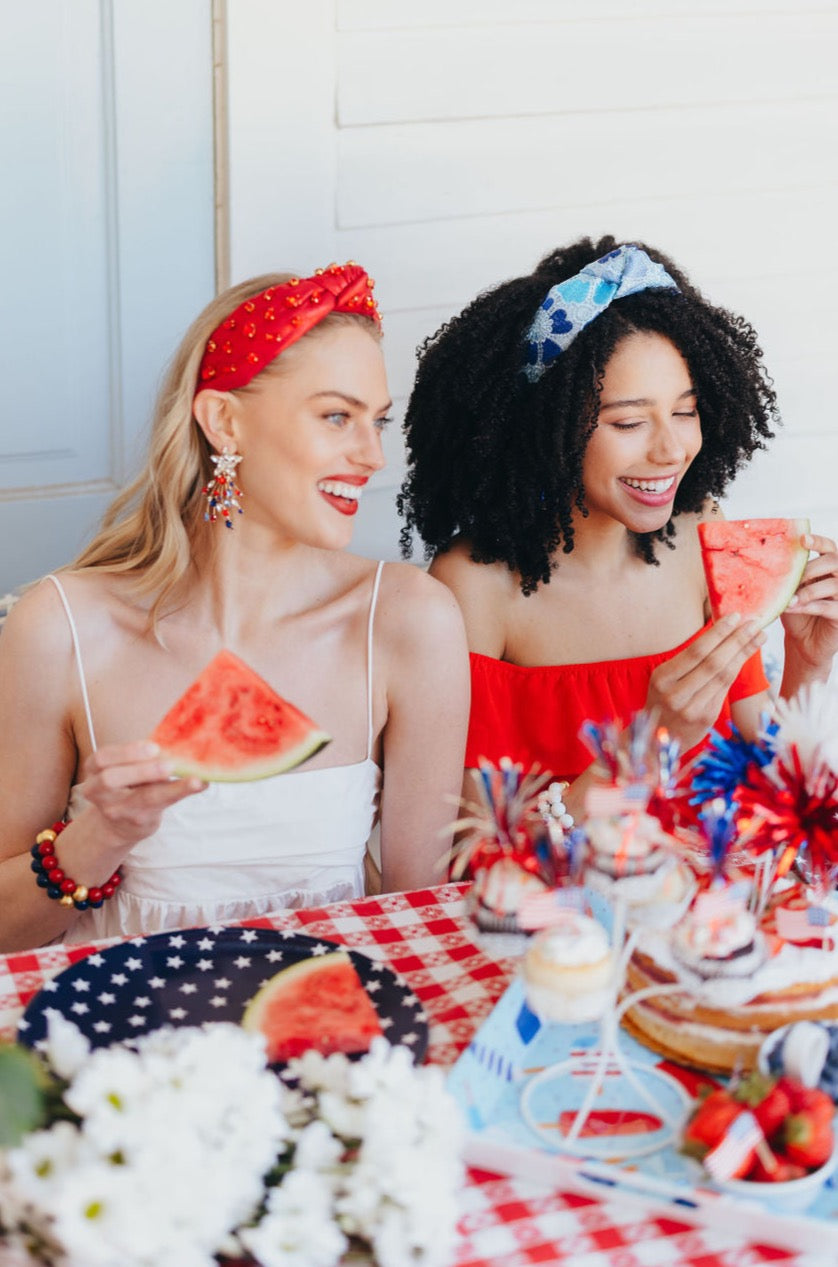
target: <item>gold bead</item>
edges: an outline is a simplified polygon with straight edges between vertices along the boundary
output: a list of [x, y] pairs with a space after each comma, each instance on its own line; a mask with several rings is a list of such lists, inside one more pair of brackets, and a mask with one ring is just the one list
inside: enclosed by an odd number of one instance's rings
[[72, 907], [74, 904], [74, 897], [70, 894], [63, 894], [58, 900], [60, 905], [67, 907]]
[[72, 901], [85, 901], [88, 899], [89, 893], [87, 886], [79, 884], [70, 896]]
[[56, 840], [57, 836], [56, 832], [50, 828], [47, 828], [40, 832], [36, 837], [36, 844], [48, 842], [52, 843]]

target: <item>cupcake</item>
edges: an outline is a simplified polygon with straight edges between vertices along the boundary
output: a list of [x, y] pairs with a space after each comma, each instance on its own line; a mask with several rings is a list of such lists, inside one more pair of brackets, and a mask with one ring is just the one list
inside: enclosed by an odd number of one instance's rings
[[476, 924], [485, 931], [520, 932], [517, 914], [524, 899], [530, 895], [545, 892], [547, 886], [538, 876], [524, 869], [512, 857], [502, 858], [490, 867], [479, 870], [475, 876], [468, 898], [470, 913]]
[[585, 884], [611, 900], [625, 902], [628, 924], [668, 928], [682, 916], [694, 893], [695, 884], [691, 871], [673, 852], [674, 841], [663, 830], [658, 820], [644, 811], [629, 814], [589, 817], [585, 829], [589, 845], [589, 858]]
[[604, 927], [590, 916], [569, 910], [562, 913], [561, 919], [532, 938], [523, 961], [523, 976], [526, 999], [530, 1008], [541, 1020], [569, 1023], [589, 1022], [600, 1018], [614, 999], [615, 958]]
[[758, 931], [756, 918], [741, 902], [731, 898], [723, 889], [700, 894], [690, 912], [672, 932], [672, 948], [674, 955], [682, 965], [703, 978], [749, 976], [764, 962], [766, 953], [763, 935]]
[[628, 814], [588, 817], [585, 829], [590, 848], [590, 864], [593, 868], [614, 879], [628, 877], [638, 874], [650, 874], [666, 861], [669, 855], [667, 848], [669, 841], [658, 820], [642, 810]]

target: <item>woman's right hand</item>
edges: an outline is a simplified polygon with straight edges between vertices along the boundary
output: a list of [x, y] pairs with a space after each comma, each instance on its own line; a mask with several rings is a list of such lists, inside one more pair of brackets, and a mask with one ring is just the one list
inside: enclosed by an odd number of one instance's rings
[[126, 852], [158, 829], [164, 810], [174, 803], [205, 789], [207, 785], [197, 778], [173, 778], [170, 764], [161, 758], [159, 746], [147, 740], [134, 743], [101, 747], [86, 760], [79, 790], [87, 804], [83, 814], [89, 818], [91, 828], [99, 827], [106, 845]]
[[730, 615], [714, 623], [681, 652], [655, 669], [650, 680], [646, 708], [657, 710], [660, 725], [666, 727], [671, 736], [678, 739], [683, 752], [699, 743], [716, 723], [729, 690], [746, 660], [755, 653], [765, 640], [765, 633], [749, 620], [742, 622], [738, 616]]

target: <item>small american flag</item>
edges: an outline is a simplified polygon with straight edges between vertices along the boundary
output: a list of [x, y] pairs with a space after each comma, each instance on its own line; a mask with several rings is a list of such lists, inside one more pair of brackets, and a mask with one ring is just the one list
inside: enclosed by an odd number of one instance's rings
[[764, 1139], [762, 1130], [755, 1116], [747, 1111], [742, 1111], [733, 1121], [718, 1144], [704, 1156], [703, 1165], [715, 1181], [727, 1181], [738, 1171], [742, 1164]]
[[697, 922], [703, 924], [715, 924], [731, 917], [744, 908], [744, 902], [742, 894], [729, 886], [710, 889], [700, 894], [696, 898], [694, 906], [694, 914]]
[[775, 922], [778, 935], [784, 940], [790, 942], [804, 942], [821, 937], [832, 940], [831, 934], [824, 934], [823, 930], [829, 928], [831, 921], [831, 914], [826, 908], [811, 905], [803, 908], [778, 907], [775, 912]]
[[567, 918], [570, 912], [582, 912], [586, 909], [587, 903], [584, 890], [578, 887], [568, 887], [563, 889], [549, 890], [527, 895], [522, 901], [517, 914], [517, 922], [522, 929], [533, 930], [546, 927], [560, 923]]
[[628, 785], [595, 785], [589, 788], [585, 797], [585, 810], [590, 817], [614, 817], [629, 813], [639, 813], [644, 807], [648, 799], [648, 788], [642, 784], [632, 784]]

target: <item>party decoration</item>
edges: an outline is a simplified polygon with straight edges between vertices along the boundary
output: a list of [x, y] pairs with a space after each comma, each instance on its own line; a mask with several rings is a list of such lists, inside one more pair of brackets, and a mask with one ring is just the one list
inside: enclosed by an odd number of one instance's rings
[[552, 779], [551, 774], [534, 767], [525, 775], [521, 765], [504, 756], [497, 767], [481, 758], [476, 779], [480, 802], [463, 802], [466, 814], [454, 823], [453, 829], [463, 834], [452, 850], [451, 874], [453, 879], [461, 879], [468, 869], [473, 874], [493, 868], [502, 861], [512, 861], [525, 872], [537, 877], [549, 886], [555, 885], [561, 874], [567, 875], [574, 866], [575, 844], [561, 830], [558, 820], [549, 831], [538, 798]]
[[713, 879], [721, 879], [724, 875], [726, 858], [735, 834], [734, 805], [721, 797], [717, 797], [704, 805], [699, 815], [700, 828], [707, 844]]
[[822, 884], [838, 865], [838, 773], [823, 762], [815, 763], [805, 769], [796, 746], [791, 745], [786, 753], [760, 769], [751, 768], [748, 784], [740, 787], [737, 793], [739, 808], [738, 824], [749, 834], [749, 849], [754, 853], [769, 851], [781, 855], [777, 870], [778, 878], [788, 870], [799, 856], [804, 861], [814, 882]]
[[715, 729], [711, 730], [707, 747], [701, 751], [689, 769], [690, 781], [690, 804], [702, 804], [709, 799], [721, 797], [729, 804], [734, 801], [739, 787], [746, 782], [750, 767], [762, 768], [773, 759], [778, 725], [764, 713], [761, 718], [760, 732], [756, 741], [747, 740], [733, 722], [729, 724], [731, 733], [728, 738]]
[[780, 698], [775, 702], [774, 711], [777, 736], [775, 747], [784, 752], [793, 746], [797, 751], [802, 767], [806, 770], [821, 762], [838, 771], [838, 691], [827, 683], [817, 682], [804, 687], [789, 700]]

